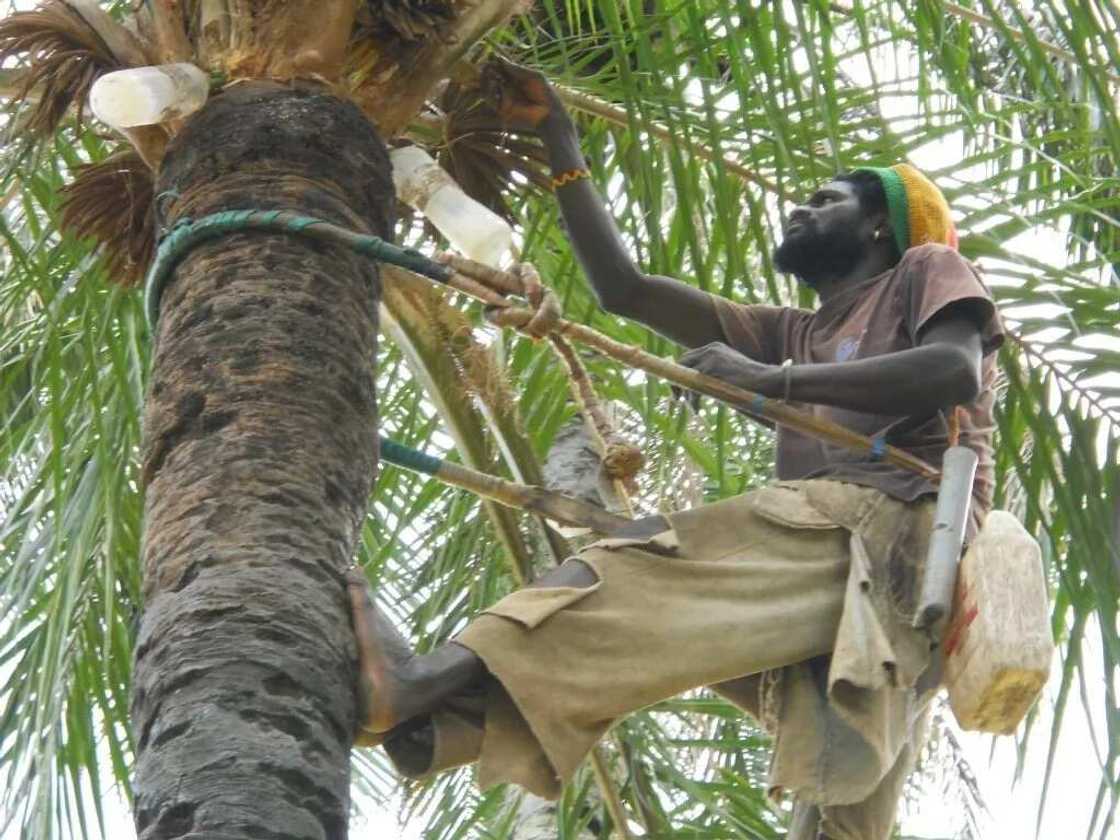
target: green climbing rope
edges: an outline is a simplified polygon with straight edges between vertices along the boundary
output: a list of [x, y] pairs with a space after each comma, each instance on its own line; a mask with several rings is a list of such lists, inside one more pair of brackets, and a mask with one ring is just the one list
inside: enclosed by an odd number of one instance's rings
[[445, 284], [453, 273], [451, 269], [413, 249], [400, 247], [375, 236], [360, 234], [319, 219], [281, 210], [233, 210], [214, 213], [196, 221], [188, 218], [181, 219], [161, 241], [145, 282], [145, 311], [150, 327], [154, 328], [158, 319], [162, 293], [179, 262], [197, 245], [229, 234], [250, 230], [296, 235], [340, 245], [356, 253], [398, 266]]
[[410, 470], [433, 476], [438, 476], [442, 463], [441, 459], [381, 436], [379, 440], [380, 456], [384, 461]]

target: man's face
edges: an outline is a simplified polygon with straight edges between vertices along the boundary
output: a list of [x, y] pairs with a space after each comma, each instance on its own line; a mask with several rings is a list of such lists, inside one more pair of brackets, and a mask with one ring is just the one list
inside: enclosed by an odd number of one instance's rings
[[851, 184], [843, 181], [830, 181], [813, 193], [807, 202], [798, 206], [789, 214], [782, 241], [773, 254], [778, 271], [794, 274], [809, 286], [815, 286], [821, 279], [842, 277], [853, 269], [869, 247], [869, 221]]

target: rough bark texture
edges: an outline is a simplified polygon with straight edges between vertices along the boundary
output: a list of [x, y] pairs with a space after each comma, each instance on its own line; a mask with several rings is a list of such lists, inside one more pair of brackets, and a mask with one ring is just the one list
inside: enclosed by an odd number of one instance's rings
[[[164, 293], [145, 417], [146, 534], [143, 556], [146, 605], [136, 649], [132, 717], [137, 742], [136, 823], [141, 840], [176, 838], [251, 838], [255, 840], [342, 838], [347, 834], [350, 747], [356, 718], [354, 651], [342, 575], [352, 555], [376, 467], [376, 408], [374, 386], [378, 277], [371, 262], [294, 236], [253, 233], [232, 235], [192, 250]], [[393, 194], [385, 148], [358, 109], [320, 92], [253, 83], [234, 86], [194, 117], [167, 152], [157, 188], [171, 219], [249, 207], [293, 209], [383, 236], [389, 234]]]

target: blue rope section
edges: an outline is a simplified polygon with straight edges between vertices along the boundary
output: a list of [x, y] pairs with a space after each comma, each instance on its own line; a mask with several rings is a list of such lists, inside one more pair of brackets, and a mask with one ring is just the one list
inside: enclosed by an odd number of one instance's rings
[[299, 235], [340, 245], [356, 253], [401, 267], [440, 282], [447, 282], [453, 272], [448, 266], [433, 260], [413, 249], [400, 247], [375, 236], [355, 233], [323, 220], [286, 211], [233, 210], [214, 213], [196, 221], [186, 218], [179, 221], [161, 241], [145, 281], [145, 311], [149, 325], [153, 330], [158, 319], [162, 294], [176, 267], [189, 251], [200, 244], [227, 235], [248, 230]]
[[887, 443], [883, 436], [872, 437], [870, 453], [870, 460], [877, 461], [882, 459], [886, 453], [887, 449]]
[[434, 476], [437, 475], [442, 463], [441, 459], [411, 448], [381, 436], [379, 442], [381, 460], [408, 469]]

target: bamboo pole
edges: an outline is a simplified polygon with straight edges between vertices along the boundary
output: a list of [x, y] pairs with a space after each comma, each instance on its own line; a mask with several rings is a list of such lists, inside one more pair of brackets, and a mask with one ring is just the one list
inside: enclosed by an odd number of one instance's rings
[[[886, 462], [936, 482], [940, 474], [936, 468], [905, 451], [864, 436], [836, 423], [816, 417], [784, 403], [727, 383], [647, 352], [639, 348], [616, 341], [589, 327], [559, 317], [553, 328], [553, 332], [589, 347], [629, 366], [651, 373], [676, 385], [720, 400], [748, 413], [814, 438], [857, 451], [877, 454]], [[493, 283], [505, 292], [519, 284], [516, 277], [475, 263], [459, 256], [449, 256], [446, 262], [456, 271], [446, 282], [450, 287], [483, 301], [491, 307], [486, 317], [497, 325], [521, 329], [533, 319], [535, 313], [527, 308], [516, 306], [500, 293], [488, 288], [480, 292], [478, 279], [490, 280], [497, 273], [506, 275]]]
[[380, 453], [382, 460], [412, 471], [432, 476], [445, 483], [468, 491], [506, 506], [539, 514], [565, 525], [588, 528], [600, 534], [610, 535], [631, 524], [631, 520], [608, 512], [584, 501], [536, 486], [518, 483], [423, 453], [382, 437], [380, 441]]
[[[599, 118], [614, 125], [625, 128], [632, 128], [630, 117], [624, 109], [592, 95], [563, 86], [554, 84], [553, 86], [562, 102], [570, 108]], [[745, 181], [753, 183], [774, 194], [788, 199], [789, 195], [775, 182], [743, 165], [735, 159], [721, 154], [703, 143], [691, 143], [688, 148], [691, 154], [703, 160], [716, 164]], [[639, 123], [639, 127], [663, 143], [680, 144], [680, 137], [666, 126], [655, 122]]]

